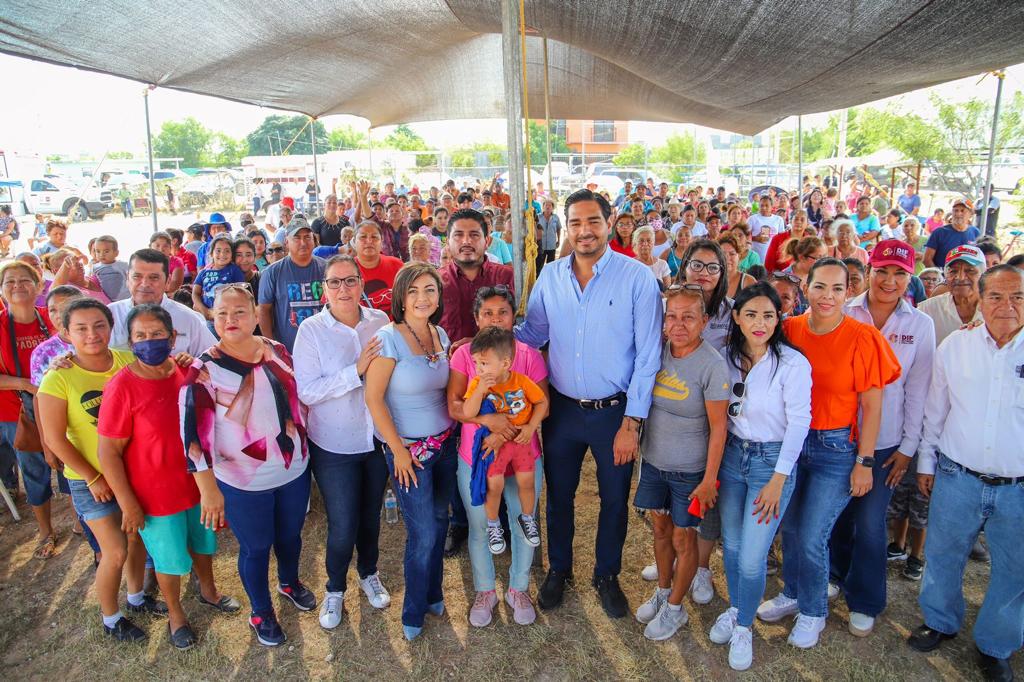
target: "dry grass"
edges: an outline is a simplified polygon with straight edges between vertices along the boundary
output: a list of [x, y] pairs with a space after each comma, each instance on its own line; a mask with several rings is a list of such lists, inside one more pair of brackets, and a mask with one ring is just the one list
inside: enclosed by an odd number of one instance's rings
[[[0, 515], [0, 661], [9, 679], [225, 680], [272, 676], [278, 679], [531, 679], [714, 680], [741, 678], [756, 680], [903, 680], [978, 679], [970, 636], [961, 636], [930, 656], [911, 652], [903, 640], [920, 619], [916, 601], [917, 585], [890, 573], [890, 605], [870, 638], [858, 639], [846, 633], [846, 607], [838, 602], [819, 647], [799, 652], [785, 644], [789, 624], [755, 625], [755, 668], [740, 676], [728, 669], [727, 648], [710, 644], [706, 632], [725, 605], [720, 596], [707, 606], [687, 605], [691, 625], [665, 644], [643, 639], [641, 626], [629, 618], [611, 622], [603, 613], [588, 580], [591, 573], [597, 501], [592, 464], [588, 461], [577, 502], [576, 589], [568, 591], [564, 605], [551, 613], [541, 612], [534, 627], [517, 627], [503, 603], [490, 627], [478, 631], [465, 618], [474, 593], [467, 554], [446, 561], [446, 601], [450, 612], [440, 619], [429, 617], [423, 636], [412, 644], [402, 639], [401, 620], [403, 526], [383, 526], [380, 571], [393, 596], [393, 605], [382, 612], [371, 608], [358, 590], [353, 567], [344, 623], [331, 634], [320, 629], [316, 615], [280, 605], [278, 611], [289, 640], [286, 646], [271, 651], [256, 644], [245, 623], [245, 615], [217, 616], [190, 598], [185, 605], [202, 642], [184, 654], [171, 650], [163, 620], [141, 620], [151, 637], [144, 646], [117, 645], [104, 639], [91, 586], [93, 571], [88, 544], [70, 534], [69, 500], [63, 497], [55, 504], [62, 533], [57, 556], [44, 563], [33, 559], [34, 525], [29, 519], [16, 525], [5, 511]], [[621, 582], [633, 609], [649, 596], [650, 585], [639, 579], [639, 571], [652, 557], [649, 529], [633, 515], [625, 550]], [[321, 596], [324, 583], [325, 518], [316, 503], [306, 522], [302, 577]], [[237, 545], [227, 533], [214, 565], [221, 589], [245, 601], [234, 563]], [[987, 582], [987, 567], [971, 564], [966, 585], [969, 619], [975, 616]], [[725, 590], [719, 555], [712, 560], [717, 591]], [[498, 558], [499, 592], [504, 587], [508, 555]], [[779, 580], [769, 578], [769, 595], [779, 590]], [[1016, 660], [1016, 674], [1024, 675], [1024, 665]], [[536, 568], [535, 582], [544, 575]]]

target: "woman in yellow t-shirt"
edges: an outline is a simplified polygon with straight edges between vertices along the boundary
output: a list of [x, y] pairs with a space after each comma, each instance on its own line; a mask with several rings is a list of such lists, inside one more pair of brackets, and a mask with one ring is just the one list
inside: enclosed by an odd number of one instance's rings
[[119, 370], [134, 360], [132, 353], [109, 350], [113, 319], [108, 308], [94, 298], [81, 298], [72, 302], [64, 311], [62, 325], [74, 349], [69, 366], [50, 371], [43, 378], [38, 389], [39, 421], [45, 443], [64, 464], [75, 508], [97, 538], [101, 553], [95, 581], [105, 632], [119, 641], [138, 641], [146, 638], [146, 634], [121, 614], [118, 605], [118, 592], [124, 566], [128, 567], [128, 611], [135, 613], [166, 613], [166, 606], [143, 593], [145, 550], [137, 532], [126, 535], [122, 532], [120, 510], [99, 466], [97, 422], [104, 387]]

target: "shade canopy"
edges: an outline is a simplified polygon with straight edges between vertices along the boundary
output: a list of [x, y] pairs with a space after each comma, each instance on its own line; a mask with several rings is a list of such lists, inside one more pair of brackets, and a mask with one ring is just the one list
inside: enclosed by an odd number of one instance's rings
[[[548, 36], [552, 118], [689, 122], [751, 135], [791, 115], [833, 110], [972, 75], [1024, 61], [1024, 2], [1009, 0], [526, 0], [528, 85], [533, 118], [542, 113], [543, 61], [540, 32]], [[500, 0], [225, 0], [146, 3], [133, 0], [25, 0], [6, 3], [0, 29], [0, 52], [131, 78], [145, 83], [318, 116], [347, 113], [367, 118], [373, 126], [428, 120], [504, 117]]]

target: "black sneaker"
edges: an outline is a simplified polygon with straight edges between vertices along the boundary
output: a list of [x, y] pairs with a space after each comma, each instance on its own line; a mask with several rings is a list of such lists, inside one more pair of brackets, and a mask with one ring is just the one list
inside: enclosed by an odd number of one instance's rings
[[194, 633], [188, 624], [187, 624], [172, 632], [168, 624], [168, 631], [170, 636], [170, 640], [175, 649], [182, 651], [190, 649], [197, 643], [197, 639]]
[[296, 608], [302, 611], [309, 611], [315, 608], [317, 604], [317, 600], [314, 594], [299, 582], [294, 585], [283, 585], [279, 584], [278, 591], [292, 602]]
[[518, 518], [520, 526], [524, 534], [527, 543], [532, 547], [539, 547], [540, 541], [539, 528], [535, 517], [531, 516], [529, 517], [521, 513]]
[[103, 626], [105, 633], [120, 642], [135, 642], [147, 640], [147, 634], [127, 618], [122, 616], [113, 627]]
[[255, 633], [260, 644], [271, 647], [283, 644], [287, 639], [280, 626], [273, 611], [263, 614], [251, 613], [249, 620], [249, 624]]
[[557, 607], [562, 603], [566, 584], [572, 582], [573, 578], [571, 573], [562, 573], [553, 569], [549, 569], [547, 575], [538, 592], [538, 603], [543, 610], [552, 609]]
[[157, 615], [167, 615], [168, 611], [166, 603], [158, 600], [147, 594], [143, 598], [143, 603], [137, 606], [127, 602], [127, 611], [138, 614], [147, 613]]
[[618, 583], [617, 576], [594, 576], [592, 581], [593, 585], [597, 590], [605, 613], [611, 618], [621, 618], [627, 615], [628, 605], [625, 597]]
[[916, 557], [912, 556], [909, 556], [904, 567], [902, 574], [904, 578], [914, 581], [919, 581], [922, 579], [924, 567], [924, 562]]
[[444, 547], [444, 557], [449, 558], [453, 557], [460, 551], [468, 536], [468, 527], [459, 525], [449, 524]]
[[908, 553], [906, 547], [900, 547], [896, 542], [892, 542], [887, 545], [886, 555], [887, 561], [897, 561], [906, 560], [908, 557]]

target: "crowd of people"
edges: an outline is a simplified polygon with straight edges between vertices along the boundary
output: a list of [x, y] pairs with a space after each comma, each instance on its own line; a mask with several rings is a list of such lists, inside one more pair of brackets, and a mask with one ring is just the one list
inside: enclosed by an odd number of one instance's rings
[[[920, 200], [911, 184], [892, 209], [853, 181], [848, 196], [809, 181], [798, 195], [770, 189], [745, 200], [717, 189], [641, 185], [610, 198], [587, 186], [558, 202], [538, 182], [524, 208], [534, 212], [538, 278], [517, 325], [509, 196], [497, 177], [488, 185], [420, 189], [356, 182], [323, 198], [323, 213], [310, 223], [287, 196], [242, 214], [237, 231], [220, 212], [183, 230], [160, 231], [124, 261], [110, 235], [91, 240], [84, 252], [69, 244], [66, 224], [41, 215], [36, 248], [0, 265], [0, 435], [3, 484], [17, 490], [17, 470], [39, 526], [38, 559], [56, 552], [51, 480], [72, 497], [76, 526], [96, 552], [95, 589], [105, 632], [120, 642], [148, 637], [129, 617], [166, 616], [172, 646], [187, 650], [197, 639], [181, 601], [182, 577], [195, 576], [200, 604], [230, 615], [243, 607], [215, 583], [211, 561], [225, 526], [238, 540], [238, 572], [256, 639], [268, 647], [286, 642], [272, 595], [302, 611], [319, 610], [319, 624], [329, 631], [342, 623], [353, 555], [360, 589], [374, 609], [392, 603], [378, 566], [381, 505], [389, 485], [405, 521], [402, 626], [409, 641], [445, 613], [444, 560], [467, 542], [475, 593], [468, 620], [486, 628], [499, 602], [494, 555], [512, 552], [504, 597], [518, 625], [536, 620], [529, 574], [544, 526], [548, 566], [535, 603], [554, 612], [574, 578], [575, 497], [588, 451], [595, 462], [599, 501], [592, 582], [605, 614], [620, 619], [631, 611], [619, 582], [630, 507], [650, 516], [654, 563], [641, 576], [657, 585], [634, 613], [648, 639], [667, 640], [689, 621], [685, 599], [707, 605], [715, 595], [710, 557], [721, 542], [728, 604], [709, 631], [736, 671], [753, 665], [753, 622], [795, 617], [788, 642], [802, 649], [816, 646], [834, 598], [846, 599], [851, 634], [868, 637], [885, 607], [888, 562], [903, 561], [902, 577], [920, 582], [921, 624], [907, 642], [924, 653], [957, 635], [964, 622], [963, 573], [968, 558], [990, 561], [991, 579], [973, 631], [981, 669], [988, 679], [1013, 679], [1008, 661], [1024, 638], [1024, 578], [1018, 524], [1024, 516], [1024, 264], [978, 234], [968, 202], [953, 201], [948, 221], [920, 223]], [[303, 529], [314, 483], [327, 513], [326, 584], [321, 592], [302, 581]], [[766, 576], [781, 570], [783, 590], [765, 600]], [[276, 557], [276, 584], [269, 577], [271, 549]]]

